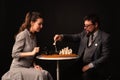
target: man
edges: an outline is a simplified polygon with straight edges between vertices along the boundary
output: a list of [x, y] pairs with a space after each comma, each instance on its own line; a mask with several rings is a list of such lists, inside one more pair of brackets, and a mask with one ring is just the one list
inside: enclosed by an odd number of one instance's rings
[[84, 17], [84, 29], [81, 33], [77, 34], [56, 34], [54, 37], [54, 41], [78, 41], [79, 43], [78, 53], [79, 55], [80, 60], [79, 63], [84, 63], [80, 66], [82, 66], [82, 79], [85, 80], [103, 80], [107, 78], [107, 73], [106, 73], [108, 68], [107, 67], [109, 62], [108, 62], [110, 58], [110, 49], [111, 51], [110, 44], [110, 35], [107, 33], [101, 30], [100, 29], [100, 24], [99, 17], [97, 15], [91, 14], [89, 15]]

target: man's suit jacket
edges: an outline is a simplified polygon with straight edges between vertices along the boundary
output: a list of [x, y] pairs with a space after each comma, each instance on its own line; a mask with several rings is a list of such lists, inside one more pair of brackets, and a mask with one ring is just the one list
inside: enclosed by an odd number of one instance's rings
[[[92, 58], [91, 64], [92, 62], [95, 68], [96, 67], [103, 66], [103, 64], [107, 65], [105, 64], [109, 62], [106, 62], [109, 60], [110, 52], [111, 47], [110, 49], [111, 45], [110, 47], [110, 39], [111, 41], [110, 36], [109, 34], [104, 32], [100, 30], [98, 30], [98, 33], [94, 41], [94, 42], [91, 47], [92, 50], [90, 54], [92, 55], [91, 59]], [[74, 41], [78, 41], [79, 43], [80, 44], [78, 50], [79, 48], [78, 53], [80, 58], [81, 58], [87, 45], [87, 39], [88, 39], [85, 31], [80, 32], [82, 33], [74, 34], [63, 34], [63, 40]]]

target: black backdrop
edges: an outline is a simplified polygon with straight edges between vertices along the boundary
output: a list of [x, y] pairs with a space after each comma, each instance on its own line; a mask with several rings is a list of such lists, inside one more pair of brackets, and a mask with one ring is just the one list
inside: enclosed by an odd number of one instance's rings
[[[44, 24], [43, 28], [39, 34], [38, 32], [38, 42], [41, 48], [43, 48], [43, 49], [47, 47], [48, 50], [51, 50], [52, 45], [53, 41], [53, 36], [57, 33], [77, 33], [81, 31], [83, 27], [82, 26], [82, 20], [84, 16], [90, 13], [96, 13], [101, 17], [102, 25], [103, 26], [102, 29], [111, 34], [113, 38], [113, 46], [112, 44], [113, 50], [113, 66], [112, 70], [111, 70], [114, 75], [115, 79], [118, 78], [118, 68], [117, 70], [119, 64], [118, 59], [118, 48], [117, 46], [119, 42], [117, 41], [120, 41], [116, 38], [119, 38], [118, 29], [119, 31], [118, 26], [119, 26], [118, 21], [119, 17], [118, 8], [117, 2], [114, 1], [108, 2], [104, 0], [59, 0], [16, 0], [12, 1], [8, 0], [1, 0], [0, 7], [1, 18], [1, 22], [0, 37], [1, 37], [0, 42], [0, 52], [1, 56], [0, 71], [0, 76], [1, 76], [8, 70], [11, 63], [12, 58], [11, 57], [11, 52], [14, 41], [14, 35], [18, 30], [19, 27], [24, 19], [26, 12], [31, 11], [39, 11], [43, 14], [44, 18]], [[53, 62], [45, 61], [47, 62], [41, 61], [41, 63], [40, 64], [46, 69], [51, 72], [52, 76], [53, 74], [55, 79], [56, 77], [55, 78], [56, 73], [55, 68], [56, 68], [54, 60]], [[65, 62], [61, 63], [61, 75], [59, 76], [62, 76], [62, 70], [64, 73], [64, 69], [67, 69], [71, 63]], [[62, 46], [59, 43], [58, 48], [61, 48], [65, 46], [69, 46], [75, 50], [76, 49], [74, 44], [70, 44]], [[65, 64], [67, 63], [68, 65]]]

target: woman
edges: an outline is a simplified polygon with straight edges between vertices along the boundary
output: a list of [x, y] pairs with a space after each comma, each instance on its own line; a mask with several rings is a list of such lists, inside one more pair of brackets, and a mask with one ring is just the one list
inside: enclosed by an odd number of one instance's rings
[[42, 29], [43, 25], [42, 26], [43, 20], [43, 19], [41, 15], [39, 14], [41, 13], [35, 12], [28, 12], [26, 15], [24, 23], [22, 24], [20, 28], [18, 33], [15, 38], [15, 41], [12, 52], [12, 59], [13, 57], [12, 63], [10, 67], [10, 70], [7, 72], [2, 76], [2, 80], [53, 80], [53, 79], [50, 73], [47, 71], [43, 69], [38, 64], [37, 66], [34, 62], [34, 57], [39, 51], [39, 47], [37, 47], [36, 38], [35, 33], [40, 31]]

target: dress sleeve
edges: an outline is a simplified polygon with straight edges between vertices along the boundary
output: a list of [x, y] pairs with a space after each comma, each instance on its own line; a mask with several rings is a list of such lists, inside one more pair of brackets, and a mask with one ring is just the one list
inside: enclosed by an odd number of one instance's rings
[[17, 57], [21, 57], [19, 56], [20, 54], [23, 50], [25, 42], [25, 37], [24, 33], [19, 33], [16, 37], [15, 42], [13, 46], [12, 52], [12, 56], [13, 58]]

